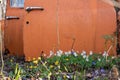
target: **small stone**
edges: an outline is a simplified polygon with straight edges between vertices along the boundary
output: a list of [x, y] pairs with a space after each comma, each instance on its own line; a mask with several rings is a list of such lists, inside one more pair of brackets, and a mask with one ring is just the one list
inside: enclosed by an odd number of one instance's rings
[[92, 74], [88, 73], [86, 76], [87, 79], [91, 79], [93, 77]]
[[118, 80], [119, 73], [118, 68], [114, 65], [111, 70], [109, 75], [110, 79]]
[[8, 77], [4, 77], [4, 80], [12, 80]]
[[37, 79], [40, 80], [44, 80], [41, 78]]

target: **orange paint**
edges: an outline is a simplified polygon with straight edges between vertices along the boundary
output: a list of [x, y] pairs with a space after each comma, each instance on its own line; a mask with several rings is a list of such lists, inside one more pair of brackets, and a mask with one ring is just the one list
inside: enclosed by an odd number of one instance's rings
[[[104, 50], [104, 42], [105, 40], [101, 37], [104, 35], [113, 34], [114, 31], [115, 33], [116, 25], [116, 14], [113, 6], [110, 5], [100, 0], [55, 0], [51, 1], [47, 0], [48, 1], [42, 0], [25, 0], [25, 5], [24, 9], [18, 9], [10, 8], [8, 5], [7, 10], [7, 14], [5, 15], [15, 15], [20, 16], [20, 20], [10, 20], [6, 21], [6, 28], [5, 26], [6, 31], [5, 33], [6, 37], [5, 39], [6, 43], [6, 47], [10, 49], [10, 52], [19, 53], [17, 54], [23, 55], [23, 52], [26, 58], [31, 57], [31, 58], [40, 56], [42, 52], [43, 52], [48, 55], [49, 55], [49, 51], [51, 50], [55, 52], [60, 49], [64, 51], [68, 51], [72, 49], [72, 48], [76, 50], [76, 51], [80, 51], [84, 50], [88, 52], [92, 50], [92, 51], [97, 52], [103, 52]], [[31, 6], [42, 7], [45, 9], [42, 11], [38, 10], [34, 10], [29, 12], [25, 11], [26, 7], [33, 7]], [[111, 54], [116, 53], [115, 46], [114, 48], [114, 52], [111, 52]], [[74, 39], [75, 41], [74, 45], [73, 46]]]
[[10, 5], [10, 0], [8, 0], [8, 1], [6, 16], [17, 16], [21, 19], [16, 20], [18, 19], [15, 19], [5, 20], [5, 27], [4, 34], [5, 32], [4, 36], [5, 34], [5, 40], [4, 38], [5, 42], [4, 41], [5, 45], [4, 43], [5, 47], [5, 48], [9, 50], [11, 54], [18, 55], [24, 55], [23, 52], [24, 54], [23, 49], [23, 23], [24, 17], [23, 19], [24, 15], [24, 9], [15, 8], [11, 8]]

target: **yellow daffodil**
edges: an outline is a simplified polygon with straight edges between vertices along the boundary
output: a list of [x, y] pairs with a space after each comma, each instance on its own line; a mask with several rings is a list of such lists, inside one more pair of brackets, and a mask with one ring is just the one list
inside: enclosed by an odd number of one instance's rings
[[46, 60], [44, 64], [46, 65], [47, 64]]
[[34, 67], [32, 66], [28, 67], [31, 69]]
[[13, 62], [12, 58], [10, 61], [11, 62]]
[[45, 61], [43, 64], [42, 62], [43, 66], [46, 66], [47, 62]]
[[34, 64], [38, 64], [38, 60], [34, 60], [33, 62]]
[[66, 79], [66, 75], [64, 75], [63, 78]]
[[53, 68], [53, 65], [50, 65], [50, 68]]
[[70, 60], [68, 59], [67, 57], [66, 61]]
[[56, 60], [55, 65], [58, 65], [59, 63], [59, 61], [57, 61]]
[[60, 65], [58, 67], [60, 70]]
[[38, 60], [41, 60], [41, 57], [38, 57]]
[[48, 75], [49, 78], [52, 74], [51, 71]]

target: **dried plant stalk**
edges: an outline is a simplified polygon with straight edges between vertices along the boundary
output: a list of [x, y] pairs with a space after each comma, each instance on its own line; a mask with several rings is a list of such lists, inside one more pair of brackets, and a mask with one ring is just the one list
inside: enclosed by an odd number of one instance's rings
[[3, 53], [2, 48], [3, 50], [2, 43], [2, 26], [0, 21], [0, 49], [1, 61], [2, 65], [1, 68], [1, 72], [0, 73], [3, 77], [3, 73], [4, 63], [3, 56], [2, 51]]

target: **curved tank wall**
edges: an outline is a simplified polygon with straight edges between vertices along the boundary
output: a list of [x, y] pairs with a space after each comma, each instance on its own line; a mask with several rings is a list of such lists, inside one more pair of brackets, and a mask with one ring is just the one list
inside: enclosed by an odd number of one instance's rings
[[[27, 60], [28, 57], [37, 57], [41, 55], [44, 53], [48, 55], [49, 51], [56, 51], [59, 49], [64, 51], [68, 51], [72, 49], [73, 49], [80, 52], [83, 50], [88, 51], [86, 52], [93, 51], [99, 53], [99, 52], [103, 52], [105, 49], [104, 47], [105, 45], [103, 37], [105, 35], [113, 34], [115, 32], [116, 28], [116, 14], [113, 6], [110, 5], [100, 0], [55, 0], [51, 1], [47, 0], [48, 1], [40, 0], [36, 0], [32, 1], [30, 0], [26, 0], [25, 3], [25, 7], [34, 6], [40, 6], [44, 8], [43, 12], [39, 10], [35, 10], [28, 12], [26, 10], [25, 14], [23, 32], [23, 42], [24, 52]], [[111, 49], [111, 53], [109, 54], [116, 54], [116, 50], [115, 46]], [[108, 49], [111, 44], [109, 42]], [[74, 42], [74, 46], [73, 44]]]
[[[15, 16], [19, 17], [19, 19], [15, 19], [5, 20], [4, 28], [5, 38], [5, 48], [9, 50], [11, 54], [20, 55], [25, 55], [26, 59], [40, 56], [44, 53], [44, 54], [49, 55], [49, 52], [52, 51], [56, 52], [58, 50], [68, 51], [72, 49], [73, 49], [80, 52], [83, 50], [87, 51], [88, 54], [90, 50], [91, 51], [98, 53], [103, 52], [105, 49], [105, 41], [103, 38], [104, 35], [108, 35], [113, 34], [116, 30], [116, 13], [113, 6], [104, 2], [101, 0], [52, 0], [54, 1], [46, 0], [25, 0], [24, 8], [13, 8], [9, 6], [11, 5], [7, 5], [7, 11], [6, 16]], [[27, 10], [25, 9], [29, 7], [42, 7], [45, 9], [43, 10], [32, 10], [29, 12], [25, 11]], [[110, 50], [110, 54], [116, 54], [116, 49], [115, 44]], [[108, 43], [107, 48], [108, 49], [109, 49], [112, 43]], [[10, 4], [9, 1], [11, 0], [8, 0], [8, 4]]]

